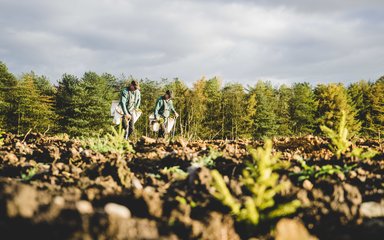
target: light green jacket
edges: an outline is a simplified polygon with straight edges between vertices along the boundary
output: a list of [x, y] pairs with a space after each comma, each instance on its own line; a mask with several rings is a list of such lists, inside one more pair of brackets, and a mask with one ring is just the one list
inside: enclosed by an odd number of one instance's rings
[[165, 100], [163, 96], [162, 96], [157, 99], [156, 104], [154, 111], [154, 115], [156, 118], [160, 116], [161, 117], [167, 118], [169, 117], [171, 112], [176, 113], [175, 109], [174, 108], [172, 100], [170, 99], [167, 101]]
[[132, 114], [132, 111], [136, 109], [139, 109], [141, 102], [141, 95], [140, 90], [131, 91], [127, 88], [125, 88], [121, 91], [120, 104], [124, 114]]

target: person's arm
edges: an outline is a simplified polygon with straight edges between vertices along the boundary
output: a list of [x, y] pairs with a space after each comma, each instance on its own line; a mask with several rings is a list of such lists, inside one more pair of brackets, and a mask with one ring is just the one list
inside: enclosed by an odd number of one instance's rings
[[127, 89], [123, 89], [121, 93], [120, 102], [121, 107], [123, 111], [124, 115], [128, 115], [128, 112], [126, 104], [127, 102], [128, 93]]
[[159, 117], [159, 113], [158, 113], [161, 107], [161, 106], [162, 101], [160, 97], [159, 100], [158, 98], [155, 106], [154, 115], [156, 119]]
[[141, 94], [139, 90], [137, 90], [136, 95], [135, 109], [139, 109], [141, 102]]

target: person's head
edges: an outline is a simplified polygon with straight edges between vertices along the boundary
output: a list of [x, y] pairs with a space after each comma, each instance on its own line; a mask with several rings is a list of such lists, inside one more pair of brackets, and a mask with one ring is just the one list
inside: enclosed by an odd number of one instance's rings
[[132, 80], [129, 86], [129, 90], [132, 91], [136, 91], [134, 90], [140, 89], [139, 86], [139, 85], [138, 81], [134, 80]]
[[173, 98], [173, 91], [171, 90], [166, 90], [164, 97], [166, 100]]

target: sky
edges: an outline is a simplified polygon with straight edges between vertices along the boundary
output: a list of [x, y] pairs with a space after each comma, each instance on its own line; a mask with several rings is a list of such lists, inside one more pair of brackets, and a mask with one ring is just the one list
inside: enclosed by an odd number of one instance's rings
[[225, 82], [234, 82], [252, 85], [258, 80], [268, 80], [275, 84], [290, 84], [294, 82], [309, 82], [313, 84], [335, 82], [351, 83], [362, 79], [375, 80], [384, 74], [384, 0], [378, 0], [259, 0], [66, 0], [0, 0], [0, 60], [7, 64], [10, 71], [17, 75], [33, 70], [37, 74], [46, 76], [55, 84], [64, 73], [82, 76], [85, 71], [106, 72], [119, 76], [123, 75], [158, 80], [162, 78], [179, 78], [190, 84], [204, 76], [210, 78], [215, 76], [219, 77]]

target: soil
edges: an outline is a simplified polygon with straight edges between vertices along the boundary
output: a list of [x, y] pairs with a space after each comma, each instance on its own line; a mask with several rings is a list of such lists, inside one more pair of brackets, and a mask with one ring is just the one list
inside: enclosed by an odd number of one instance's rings
[[[290, 168], [280, 171], [280, 179], [289, 182], [288, 188], [277, 197], [277, 203], [297, 199], [303, 203], [296, 213], [279, 220], [266, 221], [253, 228], [237, 221], [223, 205], [210, 194], [211, 182], [210, 169], [217, 169], [223, 176], [234, 196], [241, 196], [244, 192], [238, 181], [246, 162], [251, 158], [246, 148], [262, 146], [263, 141], [200, 141], [188, 142], [182, 139], [176, 141], [164, 142], [144, 137], [134, 145], [135, 153], [118, 154], [114, 153], [103, 154], [84, 148], [78, 140], [44, 136], [40, 134], [30, 134], [21, 138], [7, 133], [4, 137], [4, 145], [0, 147], [0, 239], [7, 239], [193, 239], [247, 239], [253, 237], [259, 239], [381, 239], [384, 234], [384, 153], [379, 141], [359, 139], [355, 144], [360, 147], [374, 149], [380, 153], [370, 160], [359, 160], [353, 157], [336, 159], [328, 148], [328, 140], [313, 136], [273, 139], [275, 152], [281, 152], [281, 160], [290, 162]], [[310, 178], [304, 181], [299, 180], [296, 174], [303, 169], [295, 156], [301, 156], [309, 166], [340, 165], [355, 166], [344, 174], [329, 175], [319, 178]], [[197, 160], [210, 154], [214, 150], [220, 153], [211, 166], [196, 165]], [[178, 171], [169, 171], [174, 166]]]

